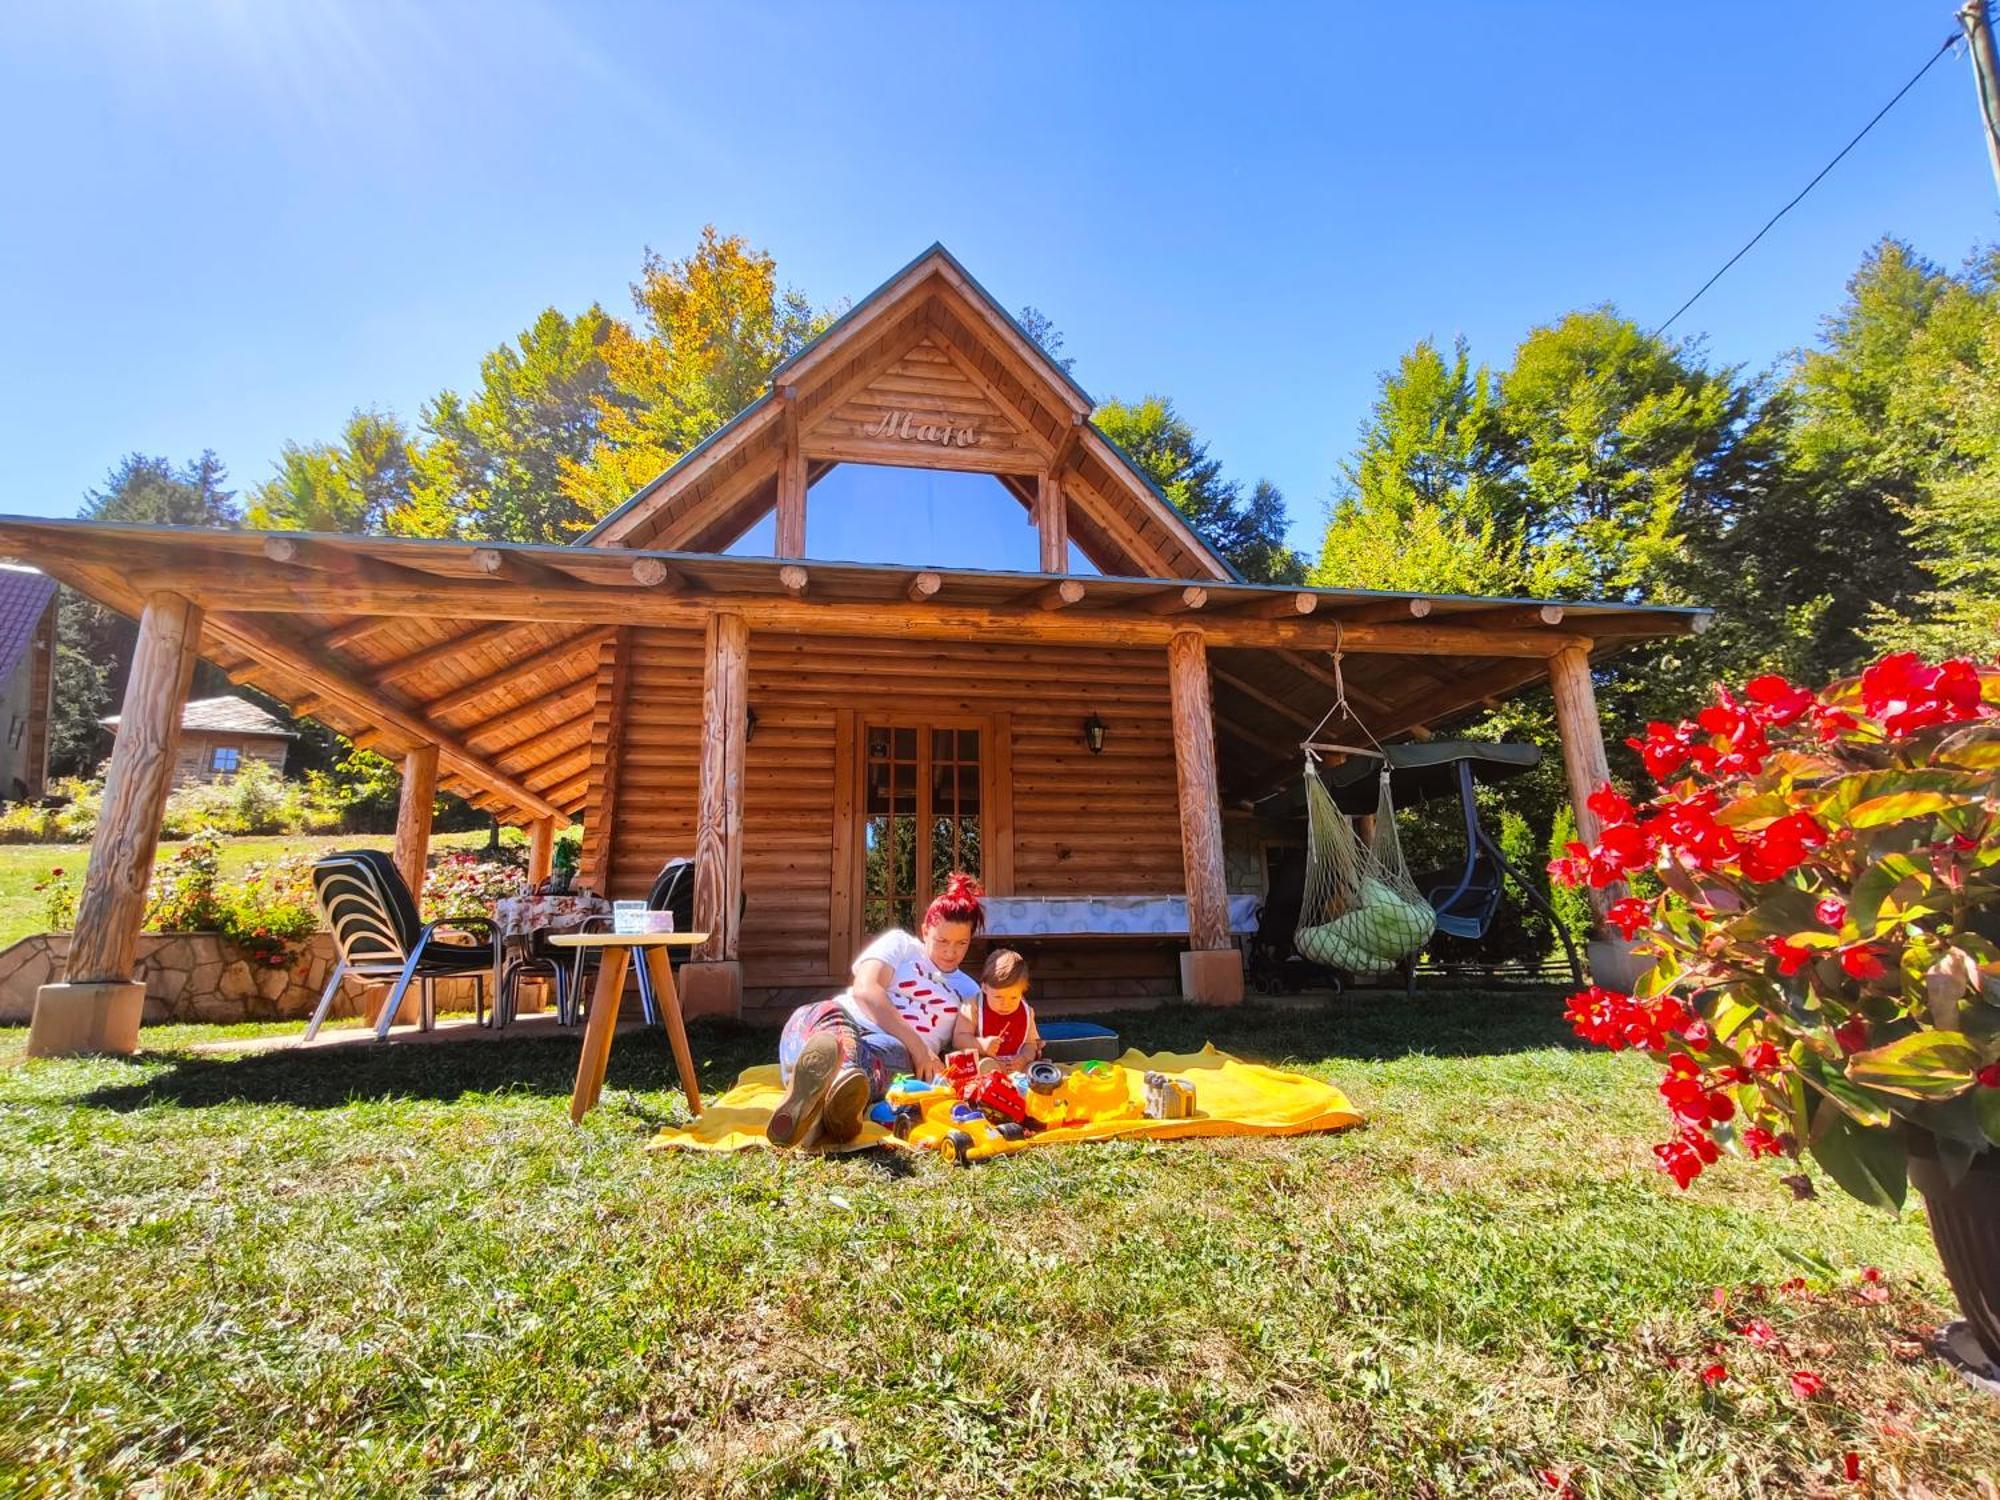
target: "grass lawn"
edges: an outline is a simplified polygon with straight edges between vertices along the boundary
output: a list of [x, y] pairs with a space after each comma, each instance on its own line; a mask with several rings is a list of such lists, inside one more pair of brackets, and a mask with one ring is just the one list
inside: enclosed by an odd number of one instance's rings
[[[0, 949], [24, 936], [45, 930], [44, 899], [33, 890], [55, 867], [79, 875], [87, 863], [88, 844], [0, 844]], [[223, 845], [221, 868], [224, 875], [236, 874], [251, 863], [266, 861], [292, 853], [356, 847], [391, 849], [394, 836], [344, 834], [323, 836], [289, 835], [232, 838]], [[431, 843], [434, 851], [453, 848], [483, 848], [489, 835], [483, 830], [435, 835]], [[178, 843], [162, 843], [158, 858], [163, 862], [182, 846]]]
[[[185, 1051], [196, 1028], [151, 1030], [141, 1059], [17, 1063], [22, 1033], [0, 1033], [0, 1493], [731, 1495], [1550, 1495], [1979, 1494], [2000, 1469], [2000, 1406], [1921, 1353], [1920, 1334], [1945, 1317], [1949, 1299], [1920, 1215], [1871, 1215], [1830, 1188], [1796, 1203], [1767, 1165], [1723, 1164], [1679, 1195], [1649, 1159], [1665, 1120], [1644, 1059], [1572, 1049], [1547, 997], [1442, 995], [1336, 1000], [1324, 1011], [1160, 1012], [1123, 1018], [1126, 1038], [1148, 1046], [1218, 1045], [1336, 1079], [1371, 1119], [1364, 1129], [1298, 1140], [1107, 1144], [1034, 1152], [963, 1172], [933, 1160], [646, 1154], [651, 1131], [684, 1113], [663, 1045], [628, 1038], [613, 1055], [605, 1106], [577, 1130], [565, 1123], [575, 1041], [210, 1059]], [[771, 1051], [769, 1034], [698, 1025], [694, 1045], [710, 1090]], [[1796, 1370], [1825, 1378], [1817, 1399], [1793, 1393]], [[1767, 1319], [1768, 1344], [1731, 1330]]]

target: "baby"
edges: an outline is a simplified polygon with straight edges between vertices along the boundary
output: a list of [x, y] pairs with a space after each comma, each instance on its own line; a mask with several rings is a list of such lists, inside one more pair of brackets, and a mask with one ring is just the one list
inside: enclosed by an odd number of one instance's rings
[[1040, 1056], [1041, 1046], [1032, 1008], [1025, 1001], [1029, 980], [1026, 962], [1018, 952], [1001, 948], [990, 954], [982, 970], [979, 995], [961, 1005], [955, 1020], [950, 1049], [976, 1052], [981, 1071], [1015, 1071]]

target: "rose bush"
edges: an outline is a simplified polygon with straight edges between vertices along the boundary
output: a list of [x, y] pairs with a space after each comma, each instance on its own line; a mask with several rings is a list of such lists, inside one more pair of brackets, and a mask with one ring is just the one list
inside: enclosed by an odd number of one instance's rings
[[[1932, 666], [1900, 653], [1816, 694], [1773, 675], [1758, 678], [1678, 724], [1653, 723], [1632, 743], [1660, 790], [1637, 805], [1606, 784], [1587, 802], [1603, 824], [1595, 844], [1572, 843], [1549, 867], [1557, 881], [1606, 891], [1608, 920], [1652, 965], [1631, 994], [1593, 986], [1570, 998], [1567, 1016], [1580, 1036], [1613, 1049], [1644, 1049], [1665, 1066], [1659, 1087], [1674, 1133], [1655, 1149], [1660, 1165], [1683, 1189], [1725, 1150], [1755, 1158], [1811, 1156], [1845, 1189], [1864, 1202], [1897, 1209], [1905, 1197], [1908, 1130], [1926, 1132], [1954, 1176], [2000, 1142], [2000, 727], [2000, 670], [1960, 660]], [[1624, 894], [1635, 876], [1658, 894]]]

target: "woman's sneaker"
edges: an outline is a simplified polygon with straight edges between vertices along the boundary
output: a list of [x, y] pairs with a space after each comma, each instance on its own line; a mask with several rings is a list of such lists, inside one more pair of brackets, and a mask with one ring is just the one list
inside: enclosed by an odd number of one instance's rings
[[870, 1088], [867, 1076], [859, 1069], [850, 1065], [839, 1071], [828, 1089], [820, 1120], [822, 1137], [827, 1144], [844, 1145], [851, 1143], [860, 1133], [870, 1101]]
[[832, 1036], [823, 1034], [808, 1038], [796, 1060], [786, 1092], [772, 1114], [766, 1130], [767, 1140], [775, 1147], [790, 1148], [809, 1144], [819, 1133], [821, 1114], [840, 1062], [838, 1045]]

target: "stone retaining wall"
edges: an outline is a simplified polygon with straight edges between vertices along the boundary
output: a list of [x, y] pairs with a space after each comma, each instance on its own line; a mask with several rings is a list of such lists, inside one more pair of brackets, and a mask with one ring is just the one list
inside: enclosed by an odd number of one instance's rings
[[[303, 1018], [312, 1013], [335, 959], [332, 935], [321, 931], [295, 951], [290, 965], [279, 969], [254, 963], [215, 933], [143, 933], [138, 940], [136, 977], [148, 986], [143, 1023], [240, 1021]], [[39, 986], [60, 978], [70, 941], [69, 933], [42, 933], [23, 938], [0, 954], [0, 1024], [28, 1022]], [[334, 1016], [362, 1014], [373, 1000], [369, 988], [351, 980], [344, 982], [331, 1011]], [[465, 1005], [470, 1005], [470, 989], [460, 983], [445, 983], [439, 989], [439, 1009], [458, 1002], [452, 991], [466, 987]]]

